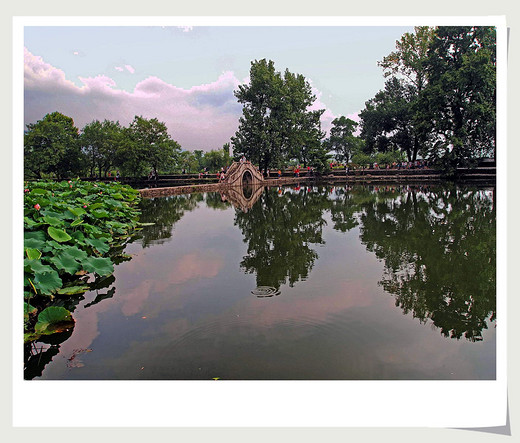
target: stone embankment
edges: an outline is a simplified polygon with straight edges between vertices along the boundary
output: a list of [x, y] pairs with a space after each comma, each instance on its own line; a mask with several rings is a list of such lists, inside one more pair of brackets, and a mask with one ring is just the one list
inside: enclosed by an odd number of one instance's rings
[[[185, 185], [161, 187], [139, 189], [141, 196], [145, 198], [161, 197], [164, 196], [185, 194], [199, 192], [214, 192], [225, 191], [234, 186], [223, 183], [210, 183], [208, 184], [201, 184]], [[301, 177], [287, 178], [281, 177], [283, 178], [269, 179], [265, 179], [263, 183], [264, 186], [278, 186], [303, 182], [305, 181], [309, 181], [317, 177]]]
[[[299, 177], [294, 177], [292, 173], [285, 172], [280, 178], [272, 174], [261, 183], [266, 186], [277, 186], [314, 181], [329, 183], [338, 183], [342, 182], [351, 183], [433, 183], [443, 181], [442, 175], [438, 171], [426, 168], [424, 169], [376, 169], [354, 170], [346, 174], [344, 170], [337, 170], [325, 175], [318, 176], [309, 174], [305, 171], [301, 173]], [[234, 184], [218, 183], [214, 174], [197, 180], [193, 179], [189, 184], [185, 179], [172, 176], [161, 176], [156, 180], [139, 183], [141, 196], [148, 198], [161, 196], [174, 195], [198, 192], [219, 192], [230, 188]], [[496, 167], [480, 167], [473, 169], [459, 169], [457, 181], [464, 183], [470, 183], [490, 185], [494, 185], [496, 181]]]

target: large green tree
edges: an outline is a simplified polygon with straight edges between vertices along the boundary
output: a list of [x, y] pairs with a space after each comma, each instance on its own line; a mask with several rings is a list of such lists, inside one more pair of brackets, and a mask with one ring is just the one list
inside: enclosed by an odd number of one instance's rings
[[90, 176], [94, 176], [96, 169], [99, 177], [107, 175], [111, 168], [118, 165], [120, 156], [118, 152], [123, 144], [123, 140], [124, 134], [123, 129], [119, 123], [106, 120], [102, 122], [96, 120], [84, 126], [81, 136], [81, 144], [86, 158], [89, 164]]
[[485, 156], [494, 156], [496, 141], [496, 32], [494, 27], [438, 27], [429, 51], [427, 68], [429, 84], [425, 92], [425, 117], [431, 124], [431, 130], [435, 136], [435, 142], [429, 150], [429, 156], [441, 164], [446, 169], [470, 165], [474, 159]]
[[25, 175], [40, 178], [44, 175], [50, 175], [59, 178], [67, 177], [81, 172], [83, 165], [82, 155], [78, 141], [79, 131], [75, 125], [73, 119], [58, 112], [54, 112], [44, 116], [44, 118], [33, 124], [28, 124], [24, 139], [24, 161]]
[[275, 70], [274, 62], [263, 59], [251, 63], [249, 84], [240, 85], [235, 93], [239, 103], [243, 104], [243, 114], [240, 119], [239, 128], [232, 140], [234, 153], [238, 155], [243, 154], [254, 163], [259, 165], [262, 170], [272, 167], [278, 167], [292, 158], [297, 159], [305, 163], [320, 150], [320, 142], [324, 135], [321, 130], [320, 117], [323, 111], [310, 109], [316, 98], [312, 93], [311, 87], [302, 74], [294, 74], [286, 70], [283, 75]]
[[430, 137], [430, 126], [424, 112], [424, 91], [428, 84], [428, 52], [434, 37], [435, 29], [427, 26], [414, 28], [414, 33], [405, 33], [396, 43], [396, 49], [377, 64], [384, 69], [384, 76], [388, 78], [385, 84], [385, 89], [377, 93], [375, 97], [367, 102], [365, 108], [360, 114], [362, 121], [362, 131], [361, 136], [365, 139], [368, 152], [378, 151], [383, 152], [389, 150], [398, 149], [406, 154], [408, 161], [415, 161], [419, 153], [424, 153]]
[[336, 159], [340, 161], [349, 162], [353, 154], [361, 149], [362, 142], [360, 138], [354, 135], [354, 134], [358, 127], [358, 123], [344, 116], [340, 116], [332, 121], [332, 126], [329, 137], [324, 141], [329, 150], [335, 151]]
[[366, 102], [366, 107], [359, 113], [362, 123], [361, 137], [365, 142], [365, 153], [384, 152], [399, 150], [406, 154], [408, 161], [415, 161], [420, 150], [426, 138], [426, 134], [421, 134], [420, 124], [418, 120], [417, 110], [418, 100], [416, 92], [412, 86], [406, 84], [400, 79], [394, 77], [385, 82], [385, 89], [378, 92], [374, 98]]
[[130, 143], [126, 146], [126, 150], [130, 155], [130, 160], [133, 166], [134, 172], [142, 172], [143, 168], [147, 167], [153, 170], [156, 177], [160, 168], [163, 171], [168, 170], [177, 163], [180, 150], [180, 145], [170, 137], [165, 123], [159, 121], [157, 118], [147, 119], [141, 116], [136, 116], [129, 127]]

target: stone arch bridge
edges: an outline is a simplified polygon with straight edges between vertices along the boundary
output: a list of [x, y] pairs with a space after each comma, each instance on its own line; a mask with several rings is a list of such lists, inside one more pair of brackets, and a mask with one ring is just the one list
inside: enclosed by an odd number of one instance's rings
[[224, 180], [220, 183], [226, 184], [230, 186], [239, 186], [241, 187], [247, 185], [260, 185], [264, 183], [264, 179], [263, 176], [254, 165], [249, 162], [233, 162], [230, 167], [229, 167]]

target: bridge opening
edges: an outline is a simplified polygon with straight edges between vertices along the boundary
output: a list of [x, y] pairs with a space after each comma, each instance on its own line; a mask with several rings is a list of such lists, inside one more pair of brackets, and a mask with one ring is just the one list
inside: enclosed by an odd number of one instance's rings
[[253, 178], [250, 172], [251, 171], [245, 171], [242, 177], [242, 182], [243, 186], [249, 186], [252, 184], [253, 180]]
[[253, 193], [253, 188], [251, 184], [251, 183], [247, 184], [243, 184], [242, 189], [243, 194], [244, 198], [248, 200], [252, 197]]

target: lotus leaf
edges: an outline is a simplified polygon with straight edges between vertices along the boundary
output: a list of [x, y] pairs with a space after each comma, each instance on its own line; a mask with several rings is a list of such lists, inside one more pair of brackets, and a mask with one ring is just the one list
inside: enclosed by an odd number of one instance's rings
[[61, 226], [63, 225], [63, 221], [58, 218], [49, 215], [45, 215], [43, 218], [44, 222], [52, 226]]
[[24, 246], [25, 248], [38, 249], [42, 249], [44, 248], [46, 244], [46, 240], [39, 240], [35, 238], [26, 238], [24, 241]]
[[69, 274], [73, 274], [80, 269], [80, 263], [73, 257], [68, 254], [67, 251], [62, 251], [54, 257], [49, 260], [55, 265], [58, 270], [63, 270]]
[[42, 273], [35, 273], [34, 285], [41, 293], [45, 295], [49, 295], [55, 292], [62, 287], [63, 283], [61, 279], [56, 271], [52, 270], [53, 271]]
[[77, 208], [68, 207], [67, 209], [76, 217], [78, 217], [82, 215], [86, 214], [86, 212], [83, 208], [75, 207]]
[[109, 275], [113, 273], [113, 265], [112, 261], [108, 258], [98, 257], [88, 257], [81, 262], [83, 268], [88, 272], [92, 272], [97, 274], [101, 276]]
[[30, 193], [34, 195], [43, 195], [48, 193], [49, 191], [44, 189], [38, 188], [34, 188]]
[[26, 251], [27, 258], [31, 260], [37, 260], [41, 258], [42, 253], [37, 249], [30, 248], [26, 248], [25, 253]]
[[86, 292], [89, 288], [88, 286], [68, 286], [70, 287], [65, 287], [58, 290], [58, 294], [65, 295], [71, 295], [78, 294]]
[[51, 226], [49, 226], [47, 231], [50, 236], [50, 237], [59, 242], [66, 242], [70, 240], [71, 240], [71, 236], [67, 234], [64, 230], [57, 229]]
[[24, 269], [28, 269], [34, 273], [34, 274], [39, 273], [43, 273], [52, 271], [52, 269], [49, 265], [45, 265], [38, 259], [25, 259], [24, 262]]
[[44, 309], [38, 316], [38, 320], [35, 326], [35, 332], [42, 335], [47, 335], [63, 331], [73, 326], [74, 322], [70, 312], [63, 307], [51, 306]]
[[91, 246], [95, 249], [101, 254], [103, 254], [109, 251], [109, 244], [100, 239], [87, 239], [86, 238], [85, 243]]
[[42, 231], [27, 231], [29, 232], [24, 232], [24, 240], [30, 239], [34, 239], [38, 240], [45, 241], [46, 239], [45, 233]]
[[84, 259], [89, 255], [84, 251], [75, 246], [71, 247], [69, 247], [66, 252], [70, 256], [80, 261]]

